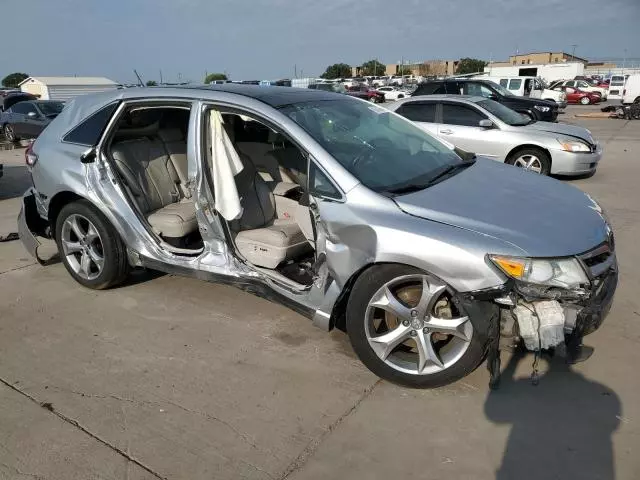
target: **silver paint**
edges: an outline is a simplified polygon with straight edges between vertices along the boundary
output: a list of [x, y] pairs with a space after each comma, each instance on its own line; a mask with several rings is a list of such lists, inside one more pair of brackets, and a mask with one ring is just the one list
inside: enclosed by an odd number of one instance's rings
[[[573, 188], [547, 178], [539, 178], [511, 167], [484, 168], [481, 162], [453, 177], [423, 191], [390, 199], [365, 187], [291, 119], [266, 103], [238, 94], [205, 89], [153, 88], [132, 88], [108, 93], [77, 98], [68, 105], [35, 142], [33, 149], [40, 159], [32, 169], [39, 214], [46, 220], [52, 199], [70, 193], [88, 200], [108, 218], [127, 245], [129, 261], [136, 266], [150, 261], [164, 269], [183, 269], [203, 278], [209, 274], [232, 281], [261, 283], [300, 308], [311, 310], [314, 324], [326, 329], [331, 328], [336, 312], [334, 307], [355, 274], [377, 263], [401, 263], [418, 268], [436, 277], [456, 291], [463, 292], [499, 287], [505, 283], [506, 277], [486, 261], [486, 254], [551, 256], [558, 254], [575, 255], [606, 240], [605, 221], [591, 207], [592, 201]], [[267, 119], [296, 141], [331, 178], [343, 194], [343, 199], [311, 198], [311, 204], [316, 206], [317, 256], [325, 258], [312, 285], [300, 291], [239, 259], [227, 241], [224, 227], [213, 210], [214, 200], [204, 170], [206, 163], [200, 147], [203, 133], [202, 112], [207, 105], [230, 107]], [[191, 106], [190, 125], [188, 138], [189, 180], [204, 247], [197, 256], [186, 257], [157, 238], [132, 207], [102, 148], [125, 104], [153, 100], [188, 102]], [[78, 160], [88, 147], [60, 141], [68, 131], [89, 115], [112, 102], [124, 102], [112, 119], [97, 149], [97, 161], [84, 165]], [[525, 195], [537, 198], [551, 197], [535, 215], [521, 208], [522, 192], [510, 186], [514, 182], [527, 187]], [[24, 241], [32, 251], [34, 245], [21, 224]], [[463, 189], [458, 177], [465, 179], [466, 185], [478, 185], [470, 191]]]

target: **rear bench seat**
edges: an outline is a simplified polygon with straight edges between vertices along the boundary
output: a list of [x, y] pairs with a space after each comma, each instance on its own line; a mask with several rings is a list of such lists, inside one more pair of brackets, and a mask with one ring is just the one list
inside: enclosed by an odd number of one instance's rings
[[[118, 169], [127, 187], [135, 199], [140, 210], [144, 214], [155, 233], [170, 238], [180, 238], [197, 230], [194, 203], [188, 198], [190, 195], [186, 186], [186, 143], [181, 134], [179, 139], [175, 132], [159, 132], [156, 125], [155, 131], [148, 131], [146, 136], [132, 139], [116, 141], [112, 146], [111, 153]], [[162, 141], [163, 135], [167, 142]]]

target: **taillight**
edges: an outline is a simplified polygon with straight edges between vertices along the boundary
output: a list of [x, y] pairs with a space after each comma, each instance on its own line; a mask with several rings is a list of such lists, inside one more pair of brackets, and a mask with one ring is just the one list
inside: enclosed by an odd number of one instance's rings
[[38, 159], [38, 157], [33, 151], [32, 146], [33, 148], [33, 143], [30, 143], [27, 147], [25, 151], [25, 162], [28, 167], [33, 167], [36, 163]]

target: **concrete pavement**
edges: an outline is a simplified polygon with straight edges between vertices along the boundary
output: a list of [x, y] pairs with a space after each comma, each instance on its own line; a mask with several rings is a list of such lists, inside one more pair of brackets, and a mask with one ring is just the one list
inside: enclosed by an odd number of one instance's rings
[[[166, 275], [136, 274], [126, 287], [95, 293], [75, 283], [60, 264], [42, 267], [34, 263], [18, 242], [0, 243], [0, 469], [0, 479], [171, 478], [340, 479], [440, 478], [501, 479], [522, 478], [639, 479], [640, 460], [634, 453], [640, 446], [640, 382], [635, 366], [640, 363], [640, 279], [637, 240], [640, 236], [640, 164], [640, 121], [572, 119], [570, 113], [561, 120], [586, 125], [605, 146], [605, 158], [593, 178], [567, 181], [593, 195], [607, 210], [614, 224], [621, 275], [614, 307], [603, 328], [587, 339], [597, 350], [589, 361], [569, 369], [558, 363], [541, 362], [542, 377], [537, 388], [528, 382], [533, 357], [503, 361], [508, 371], [501, 390], [489, 393], [484, 366], [451, 387], [426, 391], [407, 390], [378, 380], [359, 363], [343, 333], [324, 334], [295, 312], [230, 287]], [[0, 179], [0, 236], [15, 230], [19, 194], [28, 182], [19, 153], [0, 152], [0, 162], [5, 163], [5, 178]], [[535, 199], [523, 199], [523, 213], [536, 206]]]

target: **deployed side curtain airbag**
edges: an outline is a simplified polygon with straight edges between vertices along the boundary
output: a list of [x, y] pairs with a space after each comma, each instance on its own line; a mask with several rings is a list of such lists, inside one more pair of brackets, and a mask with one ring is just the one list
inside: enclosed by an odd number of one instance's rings
[[223, 120], [221, 114], [213, 109], [210, 114], [210, 124], [211, 134], [213, 179], [216, 210], [228, 221], [238, 219], [242, 214], [242, 208], [234, 177], [244, 169], [237, 152], [223, 127]]

